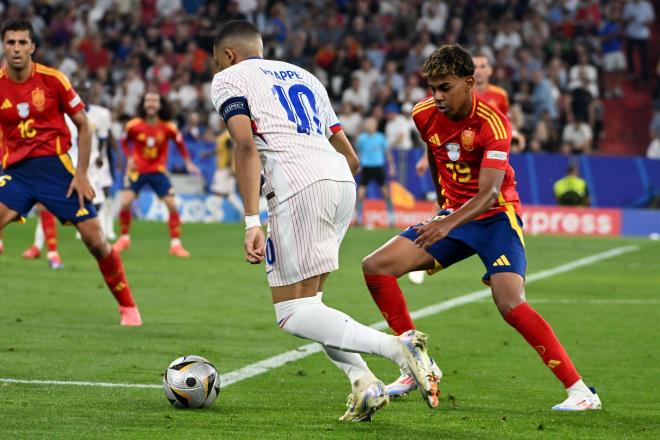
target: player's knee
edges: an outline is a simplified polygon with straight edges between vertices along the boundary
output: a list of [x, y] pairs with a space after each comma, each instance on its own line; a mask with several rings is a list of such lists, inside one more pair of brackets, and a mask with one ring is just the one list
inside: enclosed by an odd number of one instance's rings
[[386, 267], [383, 260], [378, 253], [372, 253], [364, 258], [362, 261], [362, 269], [363, 273], [368, 274], [382, 274], [386, 271]]
[[521, 304], [525, 302], [525, 300], [521, 298], [517, 299], [513, 299], [499, 302], [495, 302], [499, 312], [503, 318], [507, 316], [510, 312]]

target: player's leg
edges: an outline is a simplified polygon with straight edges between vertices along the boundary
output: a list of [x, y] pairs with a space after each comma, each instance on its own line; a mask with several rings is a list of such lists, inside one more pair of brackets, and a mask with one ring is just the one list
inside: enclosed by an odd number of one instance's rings
[[[136, 198], [139, 191], [139, 188], [135, 191], [131, 188], [122, 191], [120, 195], [120, 209], [119, 213], [120, 229], [120, 238], [114, 243], [113, 247], [118, 253], [126, 249], [130, 246], [130, 235], [129, 235], [131, 220], [131, 205]], [[139, 182], [132, 182], [131, 185], [134, 186]]]
[[42, 225], [42, 222], [39, 214], [38, 203], [37, 206], [37, 222], [35, 226], [34, 239], [33, 244], [22, 253], [22, 257], [26, 259], [36, 259], [40, 257], [43, 247], [45, 243], [45, 237]]
[[363, 172], [363, 179], [357, 187], [357, 191], [356, 214], [356, 225], [363, 225], [364, 223], [363, 210], [363, 206], [366, 193], [366, 184], [364, 181], [365, 177]]
[[181, 223], [180, 216], [177, 209], [173, 195], [167, 195], [162, 199], [168, 210], [169, 215], [168, 226], [170, 237], [170, 254], [174, 256], [185, 258], [190, 257], [190, 253], [184, 248], [181, 242]]
[[[313, 272], [326, 273], [337, 268], [339, 243], [349, 225], [355, 198], [355, 190], [352, 184], [323, 181], [315, 184], [274, 208], [274, 212], [270, 217], [270, 233], [266, 247], [267, 269], [279, 326], [288, 333], [318, 342], [325, 346], [351, 352], [378, 354], [391, 360], [402, 367], [410, 366], [418, 372], [417, 376], [422, 385], [423, 395], [433, 407], [437, 405], [436, 384], [430, 372], [426, 374], [430, 364], [425, 349], [425, 335], [415, 332], [397, 338], [358, 323], [345, 314], [322, 303], [321, 298], [317, 295], [320, 277]], [[421, 358], [421, 365], [411, 365], [409, 355], [414, 350]], [[306, 279], [297, 281], [301, 277]]]
[[118, 303], [121, 317], [121, 325], [130, 326], [137, 326], [141, 325], [141, 317], [132, 295], [123, 264], [118, 252], [107, 242], [98, 219], [94, 217], [75, 224], [81, 235], [81, 238], [90, 252], [96, 259], [106, 284]]
[[47, 257], [49, 265], [52, 269], [61, 269], [64, 267], [57, 249], [58, 242], [57, 235], [56, 217], [50, 212], [42, 206], [37, 205], [41, 225], [47, 250]]
[[568, 400], [552, 408], [559, 410], [573, 410], [600, 409], [601, 405], [598, 398], [583, 382], [572, 361], [549, 324], [542, 316], [525, 301], [524, 286], [524, 280], [519, 274], [503, 272], [491, 275], [490, 282], [494, 300], [505, 321], [517, 330], [523, 337], [537, 352], [545, 364], [565, 387], [569, 395]]
[[22, 221], [28, 214], [35, 203], [31, 190], [29, 169], [23, 163], [10, 167], [11, 175], [7, 174], [9, 170], [4, 170], [4, 174], [0, 174], [0, 253], [4, 252], [4, 245], [2, 241], [4, 227], [8, 224], [15, 221]]
[[388, 226], [392, 229], [395, 225], [394, 209], [391, 198], [391, 194], [388, 187], [385, 176], [385, 171], [383, 167], [378, 169], [377, 181], [380, 187], [385, 204], [388, 222]]

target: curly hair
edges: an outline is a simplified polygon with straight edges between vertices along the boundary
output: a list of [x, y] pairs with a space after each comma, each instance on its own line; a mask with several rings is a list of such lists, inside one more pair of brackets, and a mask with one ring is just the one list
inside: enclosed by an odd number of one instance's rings
[[450, 75], [454, 75], [460, 77], [468, 77], [474, 74], [475, 67], [470, 53], [457, 43], [450, 45], [444, 45], [434, 51], [425, 62], [422, 67], [421, 73], [424, 78], [433, 80]]
[[[160, 120], [167, 121], [171, 121], [174, 117], [174, 109], [170, 102], [163, 96], [159, 95], [160, 97], [160, 108], [158, 112], [158, 116]], [[137, 113], [139, 117], [143, 119], [146, 118], [146, 111], [144, 107], [145, 99], [147, 94], [158, 94], [157, 92], [146, 92], [142, 97], [138, 107], [137, 108]]]

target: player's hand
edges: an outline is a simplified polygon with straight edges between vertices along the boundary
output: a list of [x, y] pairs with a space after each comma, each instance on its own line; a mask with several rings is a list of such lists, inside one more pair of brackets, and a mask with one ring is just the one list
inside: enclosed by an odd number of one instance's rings
[[246, 261], [252, 264], [259, 264], [264, 259], [265, 253], [265, 237], [261, 227], [255, 226], [246, 230], [244, 247], [245, 246]]
[[415, 245], [423, 249], [426, 249], [438, 241], [446, 237], [454, 227], [448, 216], [442, 216], [442, 217], [434, 219], [424, 224], [414, 228], [418, 235], [417, 239], [414, 241]]
[[95, 192], [87, 177], [87, 175], [85, 174], [76, 173], [73, 178], [67, 192], [67, 198], [70, 198], [73, 194], [75, 192], [78, 198], [80, 209], [84, 209], [85, 200], [93, 201], [95, 197]]
[[186, 167], [187, 172], [196, 176], [201, 176], [201, 172], [197, 166], [191, 161], [187, 161], [185, 165]]
[[422, 176], [425, 174], [429, 167], [428, 158], [426, 154], [424, 154], [418, 161], [415, 166], [416, 174], [417, 172], [418, 176]]

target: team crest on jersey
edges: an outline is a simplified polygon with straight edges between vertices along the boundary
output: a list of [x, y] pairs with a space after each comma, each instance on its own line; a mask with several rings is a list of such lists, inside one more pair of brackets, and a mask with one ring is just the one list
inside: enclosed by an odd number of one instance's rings
[[461, 136], [461, 143], [464, 149], [468, 151], [472, 151], [474, 148], [474, 143], [475, 131], [470, 128], [467, 129], [462, 131]]
[[37, 88], [32, 91], [32, 103], [39, 112], [43, 111], [45, 104], [46, 101], [44, 89]]
[[30, 104], [26, 102], [21, 102], [16, 105], [17, 110], [19, 117], [23, 118], [24, 119], [28, 117], [30, 113]]
[[156, 139], [155, 138], [150, 136], [151, 137], [147, 137], [146, 142], [146, 146], [150, 148], [151, 148], [155, 147], [156, 143]]
[[452, 161], [457, 161], [460, 157], [460, 145], [456, 143], [449, 143], [445, 146], [449, 159]]

